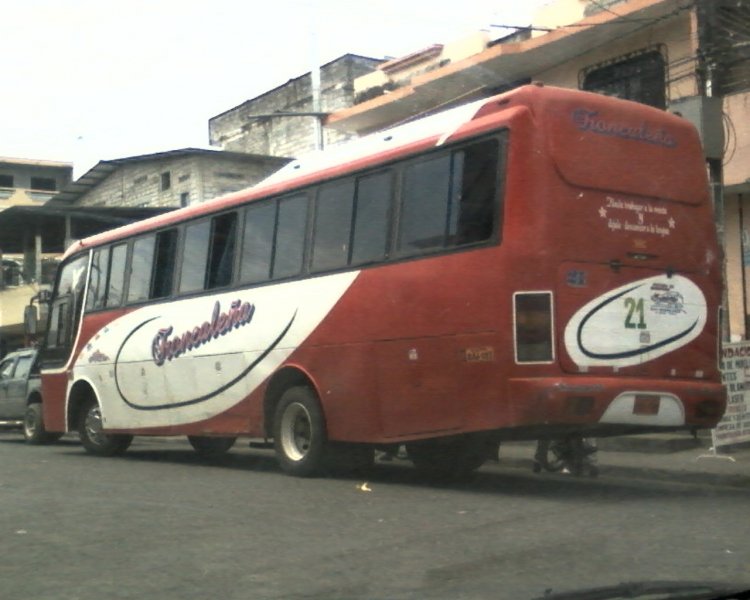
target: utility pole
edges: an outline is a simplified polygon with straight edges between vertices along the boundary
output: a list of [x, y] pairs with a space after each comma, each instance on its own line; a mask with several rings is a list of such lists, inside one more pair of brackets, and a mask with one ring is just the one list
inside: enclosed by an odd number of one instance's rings
[[[718, 83], [717, 62], [721, 54], [716, 51], [716, 6], [713, 1], [700, 0], [694, 5], [698, 42], [699, 94], [707, 98], [715, 98], [721, 103], [720, 96], [717, 92]], [[712, 197], [715, 223], [718, 241], [722, 254], [722, 301], [721, 306], [722, 318], [720, 335], [723, 342], [730, 341], [730, 330], [727, 279], [727, 272], [723, 172], [723, 157], [708, 157], [706, 160]], [[712, 123], [710, 126], [723, 128], [723, 123], [720, 118], [717, 123]]]

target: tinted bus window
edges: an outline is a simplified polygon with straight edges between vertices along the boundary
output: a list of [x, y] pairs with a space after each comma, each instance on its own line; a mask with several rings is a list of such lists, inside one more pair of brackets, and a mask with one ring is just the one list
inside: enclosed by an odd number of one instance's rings
[[302, 195], [279, 200], [277, 229], [274, 252], [273, 278], [281, 278], [296, 275], [301, 272], [303, 263], [308, 204], [306, 195]]
[[170, 295], [172, 290], [175, 254], [177, 245], [177, 229], [160, 232], [156, 237], [156, 246], [154, 268], [152, 287], [150, 295], [151, 298], [162, 298]]
[[186, 292], [201, 290], [204, 286], [209, 247], [210, 231], [210, 221], [204, 221], [186, 226], [183, 248], [182, 262], [179, 291]]
[[127, 298], [128, 302], [135, 302], [147, 300], [149, 296], [152, 277], [152, 271], [154, 259], [155, 242], [156, 236], [151, 236], [137, 239], [133, 245]]
[[207, 289], [226, 286], [232, 282], [237, 217], [235, 212], [218, 216], [212, 219], [212, 232], [210, 248], [210, 254], [206, 284]]
[[488, 140], [454, 152], [452, 169], [453, 175], [448, 237], [448, 245], [459, 245], [487, 240], [492, 234], [494, 227], [498, 172], [498, 140]]
[[450, 178], [450, 154], [445, 154], [407, 166], [404, 172], [399, 242], [399, 252], [407, 254], [417, 254], [443, 247], [446, 229]]
[[474, 144], [406, 167], [404, 173], [401, 211], [399, 227], [399, 252], [410, 255], [437, 249], [484, 241], [490, 238], [494, 229], [498, 173], [499, 143], [493, 139]]
[[89, 279], [89, 286], [86, 304], [86, 310], [95, 310], [104, 307], [106, 299], [108, 269], [109, 265], [110, 248], [107, 247], [96, 250], [93, 254]]
[[390, 209], [392, 190], [392, 174], [388, 172], [383, 172], [359, 178], [357, 184], [354, 227], [352, 243], [351, 264], [357, 264], [385, 260], [390, 218]]
[[349, 253], [349, 246], [354, 194], [354, 180], [345, 180], [321, 187], [318, 193], [315, 208], [315, 220], [312, 253], [312, 267], [314, 271], [339, 268], [347, 265]]
[[246, 211], [245, 217], [240, 272], [240, 282], [249, 283], [267, 280], [270, 276], [276, 213], [276, 202], [249, 207]]
[[109, 277], [105, 302], [105, 307], [113, 307], [118, 306], [122, 303], [124, 287], [126, 262], [127, 256], [127, 244], [120, 244], [112, 248], [109, 272]]

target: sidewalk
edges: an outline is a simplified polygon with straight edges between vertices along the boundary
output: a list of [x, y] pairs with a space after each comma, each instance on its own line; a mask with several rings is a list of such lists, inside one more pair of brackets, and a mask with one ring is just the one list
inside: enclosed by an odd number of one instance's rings
[[[711, 452], [707, 440], [694, 441], [691, 448], [680, 448], [675, 451], [654, 451], [654, 440], [636, 440], [636, 448], [639, 444], [642, 451], [615, 449], [608, 449], [618, 444], [608, 445], [610, 441], [600, 440], [597, 456], [597, 464], [600, 477], [644, 479], [727, 486], [750, 489], [750, 447], [746, 445], [730, 448], [731, 453], [720, 452], [715, 455]], [[532, 470], [535, 442], [509, 442], [501, 445], [499, 456], [501, 466]], [[629, 436], [637, 438], [642, 436]]]

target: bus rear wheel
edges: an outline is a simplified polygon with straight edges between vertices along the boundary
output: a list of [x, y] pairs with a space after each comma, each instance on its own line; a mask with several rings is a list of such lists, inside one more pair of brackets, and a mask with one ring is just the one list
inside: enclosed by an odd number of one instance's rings
[[236, 437], [214, 437], [188, 436], [188, 441], [196, 452], [201, 456], [207, 458], [214, 458], [226, 454], [232, 447], [236, 441]]
[[275, 452], [282, 470], [291, 475], [302, 477], [311, 477], [321, 475], [326, 466], [327, 435], [323, 413], [316, 396], [310, 388], [304, 386], [290, 387], [283, 393], [274, 413], [273, 430]]
[[96, 401], [89, 401], [83, 408], [80, 414], [78, 424], [78, 431], [81, 444], [88, 453], [98, 456], [113, 456], [124, 453], [132, 442], [133, 435], [111, 434], [104, 433], [100, 407]]
[[458, 437], [426, 440], [410, 443], [406, 445], [407, 452], [417, 471], [431, 481], [461, 481], [470, 477], [472, 473], [481, 467], [489, 457], [492, 444], [486, 437], [477, 435], [467, 435]]

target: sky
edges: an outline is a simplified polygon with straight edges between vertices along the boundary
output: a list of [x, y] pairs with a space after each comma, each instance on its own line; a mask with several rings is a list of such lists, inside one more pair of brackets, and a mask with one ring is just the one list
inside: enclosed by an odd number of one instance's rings
[[9, 0], [3, 7], [3, 33], [0, 37], [0, 72], [5, 83], [0, 101], [0, 156], [73, 162], [76, 179], [99, 161], [187, 147], [208, 147], [208, 119], [309, 71], [314, 64], [324, 64], [346, 53], [381, 58], [402, 56], [432, 44], [453, 41], [475, 31], [487, 28], [495, 38], [513, 32], [490, 25], [530, 25], [535, 8], [549, 0], [463, 0], [449, 3], [432, 0], [375, 0], [357, 4], [347, 0], [268, 0], [261, 2], [237, 0]]

